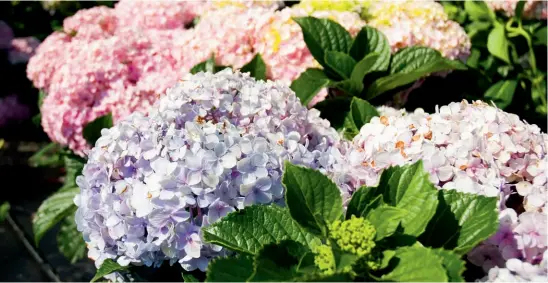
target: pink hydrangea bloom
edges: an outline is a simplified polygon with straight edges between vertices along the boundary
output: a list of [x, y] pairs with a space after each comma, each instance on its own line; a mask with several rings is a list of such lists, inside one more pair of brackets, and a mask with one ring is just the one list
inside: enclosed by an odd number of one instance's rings
[[122, 0], [115, 5], [115, 12], [119, 21], [120, 25], [131, 27], [148, 29], [152, 28], [157, 29], [175, 29], [182, 28], [196, 17], [199, 7], [204, 5], [204, 1], [197, 0], [189, 1], [155, 1], [133, 0]]
[[23, 38], [16, 38], [12, 40], [11, 44], [11, 48], [9, 49], [8, 58], [11, 64], [25, 63], [29, 60], [31, 56], [33, 56], [37, 48], [40, 44], [40, 42], [37, 38], [33, 37], [25, 37]]
[[[349, 198], [355, 190], [363, 185], [374, 186], [383, 170], [389, 166], [410, 164], [419, 160], [423, 161], [424, 167], [430, 174], [430, 179], [439, 189], [452, 189], [463, 192], [498, 197], [500, 212], [500, 227], [498, 232], [468, 255], [471, 262], [481, 266], [487, 271], [495, 266], [502, 267], [505, 261], [514, 258], [535, 265], [542, 261], [542, 255], [546, 250], [546, 204], [547, 182], [546, 173], [548, 137], [535, 125], [530, 125], [520, 120], [518, 116], [504, 112], [483, 102], [463, 102], [440, 107], [434, 114], [428, 114], [419, 109], [413, 113], [385, 115], [373, 119], [361, 128], [360, 132], [349, 145], [341, 147], [341, 158], [333, 163], [332, 177], [341, 189], [344, 197]], [[524, 201], [520, 201], [518, 195], [522, 195]]]
[[0, 21], [0, 49], [6, 49], [10, 47], [11, 46], [11, 42], [14, 36], [13, 32], [10, 26], [3, 21]]
[[8, 95], [10, 96], [0, 98], [0, 128], [12, 122], [23, 120], [29, 117], [30, 112], [27, 106], [20, 103], [18, 100], [16, 95]]
[[[523, 12], [523, 17], [529, 19], [547, 19], [548, 15], [548, 9], [546, 1], [534, 0], [527, 0]], [[501, 11], [509, 17], [514, 16], [516, 7], [519, 0], [499, 0], [495, 1], [486, 1], [486, 4], [493, 10], [497, 11]]]

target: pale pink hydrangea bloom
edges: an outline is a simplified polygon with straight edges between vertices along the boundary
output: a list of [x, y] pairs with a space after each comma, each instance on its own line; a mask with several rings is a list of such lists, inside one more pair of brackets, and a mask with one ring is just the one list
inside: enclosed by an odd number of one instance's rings
[[333, 164], [332, 178], [340, 187], [345, 198], [349, 198], [355, 190], [363, 185], [374, 186], [383, 170], [389, 166], [410, 164], [419, 160], [423, 161], [424, 167], [430, 174], [430, 180], [439, 188], [496, 197], [499, 199], [500, 217], [500, 228], [496, 234], [468, 254], [470, 262], [483, 267], [486, 272], [495, 267], [504, 267], [504, 262], [512, 258], [538, 266], [546, 249], [546, 207], [547, 179], [546, 175], [548, 135], [541, 133], [537, 125], [530, 125], [520, 120], [518, 116], [504, 112], [483, 102], [469, 103], [465, 101], [441, 107], [433, 114], [428, 114], [419, 109], [412, 113], [397, 115], [384, 115], [374, 118], [360, 130], [360, 134], [355, 137], [350, 145], [341, 148], [342, 157]]
[[3, 21], [0, 21], [0, 49], [5, 49], [10, 48], [12, 39], [15, 37], [11, 28], [8, 24]]
[[63, 23], [63, 28], [66, 33], [73, 35], [76, 39], [83, 40], [93, 40], [110, 37], [114, 34], [118, 26], [118, 20], [114, 11], [114, 10], [105, 6], [99, 6], [88, 9], [80, 10], [74, 15], [65, 19]]
[[173, 29], [184, 28], [186, 24], [190, 23], [197, 15], [198, 9], [205, 4], [203, 0], [181, 1], [156, 1], [134, 0], [123, 0], [117, 3], [114, 10], [118, 18], [120, 25], [131, 27], [147, 29], [153, 28], [156, 29]]
[[[523, 12], [523, 17], [529, 19], [536, 19], [540, 20], [543, 19], [547, 19], [548, 15], [548, 9], [546, 1], [536, 0], [527, 0]], [[501, 11], [509, 17], [514, 16], [516, 7], [519, 0], [499, 0], [495, 1], [486, 1], [486, 4], [493, 10], [497, 11]]]
[[33, 37], [24, 37], [22, 38], [16, 38], [12, 40], [8, 55], [8, 59], [11, 64], [25, 63], [29, 60], [31, 56], [33, 56], [37, 48], [40, 44], [40, 42], [37, 38]]
[[10, 95], [6, 97], [0, 98], [0, 127], [6, 126], [9, 123], [23, 120], [29, 117], [30, 113], [29, 108], [25, 105], [19, 102], [16, 95]]

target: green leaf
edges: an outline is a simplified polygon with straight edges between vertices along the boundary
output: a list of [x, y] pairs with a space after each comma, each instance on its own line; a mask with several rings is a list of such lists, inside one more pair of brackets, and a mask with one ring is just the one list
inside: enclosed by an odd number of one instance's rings
[[366, 75], [372, 72], [377, 71], [382, 71], [374, 68], [378, 66], [377, 62], [381, 56], [377, 53], [370, 53], [357, 63], [352, 71], [351, 76], [350, 75], [351, 80], [361, 85], [361, 89], [363, 90], [363, 80]]
[[377, 53], [379, 56], [372, 68], [374, 71], [383, 71], [387, 70], [390, 62], [391, 51], [390, 50], [390, 45], [384, 34], [375, 28], [368, 26], [364, 26], [357, 35], [352, 45], [349, 53], [356, 61], [360, 61], [369, 54]]
[[341, 250], [341, 248], [334, 242], [332, 242], [331, 245], [334, 259], [335, 267], [335, 272], [338, 273], [342, 273], [351, 270], [352, 266], [359, 260], [358, 256]]
[[375, 107], [366, 101], [356, 97], [353, 97], [351, 102], [350, 109], [345, 119], [345, 130], [344, 134], [346, 138], [350, 140], [360, 131], [361, 127], [370, 121], [372, 117], [379, 116], [379, 114]]
[[427, 229], [420, 237], [420, 241], [426, 246], [430, 246], [436, 248], [442, 247], [446, 249], [451, 250], [460, 255], [465, 254], [478, 244], [496, 232], [498, 228], [498, 220], [496, 204], [496, 198], [470, 194], [462, 193], [452, 190], [440, 190], [438, 199], [440, 203], [434, 216], [428, 225]]
[[384, 204], [382, 197], [378, 191], [376, 187], [369, 187], [361, 186], [358, 190], [354, 192], [348, 206], [346, 215], [346, 219], [350, 219], [352, 215], [359, 217], [367, 217], [370, 211]]
[[491, 31], [488, 36], [487, 47], [489, 52], [494, 56], [502, 60], [507, 63], [510, 63], [509, 52], [508, 53], [509, 46], [509, 42], [505, 34], [505, 29], [503, 25], [497, 24]]
[[55, 193], [45, 200], [40, 206], [33, 220], [33, 229], [36, 245], [38, 245], [40, 240], [44, 234], [56, 224], [67, 216], [74, 212], [75, 206], [73, 200], [74, 196], [80, 192], [79, 187], [72, 187], [70, 188], [64, 188]]
[[356, 61], [350, 56], [345, 53], [337, 51], [326, 51], [324, 60], [326, 65], [330, 68], [335, 71], [337, 75], [344, 79], [349, 79], [356, 63]]
[[62, 163], [61, 154], [62, 146], [56, 143], [50, 143], [45, 146], [29, 158], [29, 165], [33, 167], [60, 166]]
[[302, 29], [304, 40], [308, 48], [313, 56], [322, 66], [326, 65], [324, 60], [326, 51], [337, 51], [345, 53], [349, 51], [352, 44], [352, 37], [346, 29], [336, 22], [328, 19], [320, 19], [312, 17], [298, 17], [300, 18], [292, 18]]
[[444, 58], [439, 51], [427, 47], [417, 46], [412, 46], [400, 50], [392, 56], [392, 60], [390, 66], [390, 74], [401, 73], [408, 73], [414, 71], [427, 64], [431, 62], [435, 62]]
[[537, 45], [547, 45], [547, 39], [548, 31], [546, 26], [544, 26], [536, 31], [534, 34], [534, 44]]
[[306, 274], [300, 277], [293, 280], [293, 282], [348, 282], [352, 281], [352, 276], [348, 273], [336, 273], [331, 275], [327, 275], [321, 274], [315, 273], [317, 274]]
[[241, 73], [249, 72], [251, 77], [252, 77], [258, 80], [266, 80], [266, 65], [262, 58], [260, 54], [257, 54], [252, 60], [241, 68]]
[[97, 271], [95, 276], [91, 279], [91, 282], [94, 282], [100, 279], [104, 276], [109, 274], [113, 272], [124, 270], [128, 268], [129, 267], [124, 267], [120, 265], [116, 262], [111, 259], [106, 259]]
[[215, 258], [209, 265], [206, 274], [206, 282], [245, 282], [251, 275], [253, 271], [253, 261], [250, 256], [242, 255], [238, 255], [234, 257]]
[[11, 207], [9, 203], [10, 202], [4, 201], [0, 206], [0, 223], [2, 223], [5, 219], [9, 213], [10, 207]]
[[200, 280], [199, 280], [193, 275], [191, 273], [183, 272], [182, 274], [183, 280], [183, 282], [200, 282]]
[[292, 279], [298, 276], [297, 267], [302, 258], [309, 250], [301, 244], [294, 241], [285, 240], [277, 244], [274, 243], [266, 245], [260, 250], [255, 258], [253, 273], [246, 281], [252, 282], [271, 281], [292, 281]]
[[462, 276], [463, 271], [464, 273], [465, 267], [465, 263], [459, 256], [452, 252], [442, 249], [433, 249], [432, 251], [442, 260], [442, 264], [446, 270], [449, 282], [465, 282]]
[[465, 10], [473, 21], [493, 21], [497, 18], [496, 17], [495, 13], [488, 7], [484, 1], [465, 1], [464, 4]]
[[442, 57], [441, 59], [430, 62], [411, 72], [407, 73], [398, 73], [383, 77], [375, 81], [367, 90], [365, 97], [368, 101], [375, 97], [388, 91], [411, 83], [429, 74], [437, 72], [453, 70], [465, 70], [466, 66], [462, 63], [458, 61], [449, 60]]
[[211, 243], [219, 245], [238, 252], [252, 255], [257, 253], [266, 244], [279, 242], [283, 240], [292, 240], [311, 247], [318, 244], [318, 239], [313, 235], [305, 231], [296, 221], [292, 219], [288, 210], [272, 205], [268, 206], [254, 205], [238, 211], [231, 213], [220, 220], [202, 229], [205, 240]]
[[381, 270], [389, 266], [390, 260], [395, 257], [396, 252], [393, 250], [385, 250], [383, 251], [382, 252], [382, 258], [381, 262], [380, 267]]
[[395, 233], [399, 225], [401, 220], [407, 215], [407, 211], [399, 208], [387, 206], [382, 206], [373, 210], [367, 215], [367, 219], [375, 226], [376, 232], [376, 241], [381, 240]]
[[437, 190], [429, 180], [429, 174], [423, 169], [422, 160], [411, 165], [390, 167], [386, 169], [382, 174], [376, 191], [383, 194], [384, 202], [390, 205], [407, 211], [401, 222], [404, 234], [413, 236], [417, 236], [424, 232], [428, 223], [435, 213], [438, 203]]
[[282, 178], [282, 182], [286, 190], [286, 203], [292, 217], [297, 222], [304, 228], [312, 233], [325, 236], [327, 233], [327, 225], [333, 221], [341, 219], [343, 214], [342, 203], [342, 199], [338, 188], [329, 178], [318, 171], [300, 166], [294, 165], [286, 161], [284, 165], [285, 169]]
[[518, 84], [517, 80], [502, 80], [493, 85], [485, 92], [484, 96], [486, 100], [490, 100], [494, 102], [499, 108], [504, 109], [511, 104], [516, 89]]
[[86, 244], [81, 233], [77, 230], [76, 225], [74, 218], [74, 213], [72, 213], [64, 218], [59, 231], [57, 235], [57, 242], [59, 249], [64, 256], [73, 264], [79, 260], [85, 257], [86, 253]]
[[358, 83], [350, 79], [346, 79], [341, 81], [335, 82], [332, 81], [328, 86], [332, 88], [335, 88], [341, 90], [346, 94], [350, 96], [356, 96], [360, 94], [363, 89], [363, 83]]
[[109, 114], [99, 117], [85, 126], [83, 130], [83, 135], [87, 142], [92, 146], [94, 146], [96, 141], [101, 137], [101, 130], [105, 128], [111, 128], [113, 125], [113, 120], [112, 115], [110, 112]]
[[396, 249], [394, 258], [400, 259], [395, 268], [388, 273], [380, 278], [384, 281], [413, 282], [446, 282], [448, 277], [440, 259], [434, 251], [423, 247], [404, 247]]
[[331, 80], [324, 74], [323, 70], [317, 69], [308, 69], [300, 75], [297, 79], [293, 81], [290, 87], [295, 93], [300, 100], [303, 105], [307, 105], [321, 89], [328, 86]]
[[518, 21], [519, 22], [521, 22], [522, 17], [524, 8], [525, 7], [526, 1], [520, 0], [522, 1], [518, 1], [517, 6], [516, 4], [514, 16]]
[[201, 72], [209, 72], [214, 73], [215, 71], [215, 58], [213, 54], [212, 56], [205, 61], [198, 64], [191, 68], [190, 72], [191, 74], [195, 74]]

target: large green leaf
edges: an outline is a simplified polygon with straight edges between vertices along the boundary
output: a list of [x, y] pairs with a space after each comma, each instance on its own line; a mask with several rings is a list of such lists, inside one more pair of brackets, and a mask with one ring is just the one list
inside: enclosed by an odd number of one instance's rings
[[369, 187], [361, 186], [358, 190], [354, 192], [350, 201], [347, 208], [346, 219], [350, 219], [352, 215], [359, 217], [367, 217], [370, 211], [384, 204], [382, 197], [378, 191], [378, 187]]
[[260, 54], [256, 54], [253, 59], [241, 68], [241, 72], [246, 73], [244, 72], [249, 72], [251, 77], [252, 77], [258, 80], [266, 80], [266, 65], [262, 58]]
[[484, 1], [464, 1], [464, 4], [465, 10], [473, 21], [493, 21], [497, 18], [496, 17], [495, 13], [488, 7]]
[[522, 16], [523, 16], [523, 12], [525, 5], [528, 2], [526, 1], [520, 0], [522, 1], [518, 1], [518, 2], [516, 5], [514, 12], [514, 17], [519, 21], [517, 22], [521, 22]]
[[356, 63], [356, 61], [350, 56], [345, 53], [337, 51], [326, 51], [324, 60], [326, 65], [334, 71], [335, 71], [337, 75], [341, 78], [345, 79], [349, 79]]
[[534, 36], [534, 44], [537, 45], [547, 45], [547, 41], [548, 31], [546, 26], [545, 26], [535, 31]]
[[61, 156], [61, 152], [62, 146], [56, 143], [50, 143], [45, 146], [29, 158], [29, 165], [33, 167], [52, 166], [59, 166], [63, 164]]
[[205, 61], [198, 64], [192, 67], [190, 71], [191, 74], [195, 74], [199, 72], [209, 72], [214, 73], [215, 69], [215, 59], [213, 55]]
[[498, 23], [491, 31], [488, 36], [487, 47], [489, 52], [494, 56], [502, 60], [507, 63], [510, 63], [509, 52], [508, 53], [509, 47], [509, 42], [506, 37], [505, 30], [504, 26]]
[[407, 211], [399, 208], [387, 206], [382, 206], [373, 210], [367, 215], [367, 219], [375, 226], [376, 232], [376, 241], [381, 240], [395, 233], [399, 225], [401, 220], [407, 215]]
[[[334, 82], [332, 81], [328, 86], [332, 88], [335, 88], [341, 90], [346, 94], [350, 96], [356, 96], [360, 94], [363, 89], [363, 83], [356, 82], [350, 79], [345, 79], [345, 80]], [[330, 102], [333, 99], [329, 99]]]
[[398, 259], [397, 265], [388, 274], [382, 275], [381, 280], [386, 281], [411, 282], [444, 282], [448, 281], [448, 277], [440, 259], [434, 251], [423, 247], [415, 246], [413, 247], [403, 247], [396, 249], [394, 257]]
[[344, 135], [347, 139], [351, 140], [360, 130], [362, 126], [369, 122], [372, 118], [379, 115], [379, 114], [375, 107], [366, 101], [356, 97], [353, 97], [351, 102], [350, 109], [345, 119], [344, 127], [345, 127]]
[[46, 199], [40, 206], [33, 220], [33, 229], [36, 245], [38, 245], [40, 240], [44, 234], [56, 224], [67, 216], [74, 212], [75, 206], [73, 200], [76, 194], [80, 192], [79, 187], [66, 187], [68, 188], [63, 188]]
[[372, 72], [381, 71], [378, 69], [374, 69], [378, 66], [377, 62], [381, 56], [377, 53], [370, 53], [357, 63], [352, 71], [351, 76], [350, 75], [351, 80], [362, 85], [363, 90], [363, 80], [366, 75]]
[[59, 249], [64, 256], [72, 263], [74, 263], [79, 260], [85, 257], [86, 251], [86, 245], [82, 235], [76, 228], [76, 224], [74, 220], [74, 214], [72, 213], [63, 220], [60, 230], [57, 235], [57, 242]]
[[297, 267], [302, 259], [310, 250], [298, 242], [288, 240], [278, 243], [274, 243], [266, 245], [259, 251], [255, 258], [253, 273], [247, 280], [251, 282], [272, 281], [292, 281], [292, 279], [298, 277]]
[[434, 49], [426, 47], [418, 46], [412, 46], [400, 50], [392, 56], [392, 60], [390, 66], [390, 74], [401, 73], [408, 73], [414, 71], [427, 64], [431, 62], [437, 61], [443, 58], [440, 52]]
[[249, 256], [243, 255], [239, 255], [234, 257], [216, 258], [209, 264], [206, 275], [206, 282], [244, 282], [250, 277], [253, 272], [253, 259]]
[[290, 88], [294, 91], [296, 95], [300, 100], [303, 105], [307, 105], [321, 89], [328, 86], [331, 80], [324, 74], [323, 70], [317, 69], [308, 69], [300, 75], [297, 79], [292, 82]]
[[454, 190], [440, 190], [438, 199], [440, 203], [436, 212], [429, 224], [425, 232], [420, 236], [420, 240], [425, 246], [440, 247], [451, 250], [460, 255], [466, 254], [470, 250], [478, 244], [496, 232], [498, 228], [498, 220], [496, 204], [496, 198], [494, 198], [471, 194], [461, 193]]
[[411, 83], [429, 74], [437, 72], [453, 70], [465, 70], [467, 66], [458, 61], [454, 61], [443, 58], [427, 63], [419, 68], [407, 73], [398, 73], [383, 77], [375, 81], [367, 90], [365, 97], [368, 101], [373, 98], [388, 91]]
[[327, 232], [327, 225], [333, 221], [341, 219], [343, 214], [342, 203], [342, 199], [338, 188], [329, 178], [318, 171], [300, 166], [294, 165], [286, 161], [284, 165], [285, 168], [283, 173], [282, 182], [286, 190], [286, 203], [293, 219], [297, 222], [304, 228], [313, 233], [326, 236]]
[[83, 130], [83, 135], [87, 142], [92, 146], [94, 146], [96, 141], [101, 137], [101, 130], [105, 128], [111, 128], [113, 125], [113, 120], [112, 115], [110, 112], [109, 114], [99, 117], [85, 126]]
[[94, 282], [100, 279], [104, 276], [117, 271], [125, 270], [129, 267], [125, 267], [120, 265], [116, 262], [111, 259], [106, 259], [97, 271], [95, 276], [91, 279], [91, 282]]
[[312, 17], [301, 17], [297, 18], [294, 18], [295, 22], [301, 27], [305, 43], [313, 56], [322, 66], [326, 66], [324, 60], [326, 51], [337, 51], [345, 53], [349, 51], [352, 44], [352, 37], [346, 29], [336, 22], [328, 19], [320, 19]]
[[499, 108], [504, 109], [511, 104], [516, 89], [518, 84], [517, 80], [502, 80], [493, 85], [485, 92], [484, 96], [486, 100], [490, 100], [494, 102]]
[[386, 169], [381, 176], [378, 187], [383, 195], [385, 203], [407, 211], [407, 214], [402, 218], [401, 223], [404, 233], [408, 235], [417, 236], [424, 232], [429, 221], [435, 213], [438, 203], [437, 190], [429, 180], [429, 174], [423, 168], [422, 160], [411, 165], [390, 167]]
[[460, 256], [450, 251], [442, 249], [433, 249], [433, 252], [441, 258], [442, 264], [446, 269], [449, 282], [464, 282], [464, 277], [463, 279], [462, 274], [465, 269], [465, 263]]
[[283, 240], [292, 240], [311, 247], [318, 243], [318, 239], [313, 235], [304, 230], [296, 221], [292, 219], [288, 210], [272, 205], [268, 206], [254, 205], [238, 211], [231, 213], [220, 220], [202, 229], [205, 240], [211, 243], [219, 245], [241, 253], [250, 254], [255, 254], [266, 244], [279, 242]]
[[349, 53], [356, 61], [360, 61], [369, 54], [377, 53], [379, 56], [372, 68], [376, 71], [382, 71], [387, 70], [390, 62], [390, 45], [384, 34], [375, 28], [368, 26], [364, 26], [360, 31], [354, 40]]

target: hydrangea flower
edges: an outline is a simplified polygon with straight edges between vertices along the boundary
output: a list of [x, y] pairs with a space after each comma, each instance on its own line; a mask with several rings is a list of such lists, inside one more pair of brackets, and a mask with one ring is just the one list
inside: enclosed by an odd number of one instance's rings
[[371, 254], [371, 253], [375, 246], [375, 241], [376, 231], [374, 226], [367, 220], [363, 218], [358, 218], [352, 215], [351, 219], [343, 221], [337, 220], [330, 224], [329, 229], [329, 237], [337, 243], [341, 250], [361, 257]]
[[11, 41], [11, 46], [8, 53], [8, 61], [12, 64], [27, 63], [30, 58], [34, 55], [36, 48], [40, 45], [40, 41], [34, 37], [25, 37], [21, 38], [16, 38]]
[[[545, 1], [527, 0], [523, 12], [523, 17], [529, 19], [545, 20], [548, 16], [548, 8], [546, 5]], [[518, 0], [501, 0], [497, 1], [486, 1], [487, 6], [496, 11], [500, 11], [507, 15], [506, 16], [510, 17], [514, 16]]]
[[233, 73], [228, 69], [216, 74], [202, 73], [186, 77], [166, 93], [145, 117], [137, 112], [121, 120], [112, 129], [104, 129], [94, 148], [89, 153], [89, 159], [77, 181], [82, 192], [75, 197], [77, 225], [88, 245], [90, 256], [99, 267], [108, 257], [123, 265], [134, 264], [158, 267], [165, 259], [172, 263], [179, 262], [185, 270], [205, 270], [211, 258], [228, 253], [223, 248], [204, 243], [200, 230], [231, 212], [252, 204], [283, 203], [282, 168], [284, 160], [323, 170], [321, 158], [328, 159], [329, 151], [340, 142], [336, 131], [329, 127], [329, 122], [320, 119], [316, 110], [307, 110], [289, 88], [279, 83], [254, 81], [248, 74]]
[[501, 223], [498, 233], [479, 246], [468, 255], [470, 261], [487, 271], [496, 266], [502, 268], [505, 261], [515, 258], [533, 265], [539, 264], [546, 249], [546, 192], [547, 178], [546, 174], [548, 135], [541, 133], [539, 127], [522, 122], [518, 116], [504, 112], [483, 102], [470, 103], [463, 101], [438, 108], [435, 114], [428, 114], [419, 109], [412, 113], [396, 113], [373, 118], [368, 124], [364, 125], [350, 144], [344, 142], [340, 147], [341, 155], [332, 155], [337, 157], [331, 166], [333, 178], [341, 189], [344, 198], [348, 199], [356, 189], [363, 185], [374, 186], [383, 170], [390, 166], [407, 164], [422, 160], [425, 168], [430, 174], [430, 179], [439, 189], [452, 189], [463, 192], [498, 197]]

